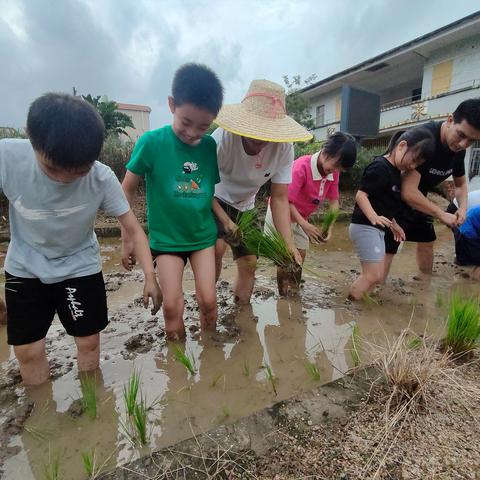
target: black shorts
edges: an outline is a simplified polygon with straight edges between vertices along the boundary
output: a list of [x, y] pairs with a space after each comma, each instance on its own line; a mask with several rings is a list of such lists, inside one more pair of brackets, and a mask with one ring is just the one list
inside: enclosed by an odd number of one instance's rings
[[[409, 219], [399, 221], [399, 223], [404, 230], [406, 237], [406, 241], [422, 243], [432, 242], [436, 240], [436, 236], [433, 222], [433, 218], [427, 215], [419, 214]], [[385, 231], [385, 254], [396, 254], [401, 243], [394, 240], [392, 232], [387, 228]]]
[[458, 228], [453, 230], [455, 240], [455, 244], [456, 264], [462, 266], [480, 266], [480, 239], [475, 239], [466, 237], [459, 232]]
[[7, 308], [7, 329], [8, 345], [22, 345], [34, 342], [45, 338], [56, 312], [68, 335], [78, 337], [84, 337], [98, 333], [108, 325], [107, 305], [105, 287], [102, 273], [65, 280], [61, 282], [46, 285], [36, 278], [20, 278], [5, 272], [6, 281], [5, 286], [5, 296]]
[[[233, 259], [236, 260], [242, 257], [252, 255], [256, 255], [256, 253], [249, 249], [247, 247], [243, 242], [237, 244], [233, 244], [226, 240], [229, 244], [232, 250]], [[216, 199], [229, 217], [233, 222], [237, 223], [243, 212], [237, 209], [217, 198]], [[222, 224], [216, 216], [214, 216], [217, 227], [217, 238], [225, 239], [226, 233]], [[261, 230], [261, 225], [257, 216], [254, 221], [254, 226]]]
[[185, 266], [187, 262], [187, 261], [194, 252], [195, 251], [184, 251], [180, 252], [176, 251], [172, 252], [166, 251], [160, 251], [150, 248], [151, 253], [154, 264], [154, 266], [156, 266], [156, 262], [155, 261], [158, 256], [163, 255], [170, 255], [180, 257], [183, 261]]

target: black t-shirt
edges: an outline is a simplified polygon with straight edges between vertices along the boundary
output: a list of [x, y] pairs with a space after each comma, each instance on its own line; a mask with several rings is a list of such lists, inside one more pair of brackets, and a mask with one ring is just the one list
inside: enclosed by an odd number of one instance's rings
[[447, 146], [442, 144], [440, 134], [442, 122], [432, 122], [427, 123], [422, 126], [430, 130], [434, 137], [435, 141], [435, 153], [433, 158], [430, 162], [426, 162], [418, 167], [417, 171], [421, 174], [421, 178], [418, 189], [425, 195], [433, 188], [451, 175], [455, 177], [460, 177], [465, 175], [465, 168], [464, 163], [465, 151], [455, 152], [451, 151]]
[[[399, 170], [395, 167], [383, 156], [378, 156], [364, 169], [359, 189], [367, 194], [370, 202], [377, 215], [384, 216], [391, 219], [397, 216], [402, 212], [401, 189], [401, 175]], [[352, 223], [367, 225], [372, 226], [371, 223], [356, 203], [354, 209], [352, 216]], [[383, 227], [378, 226], [377, 228], [383, 229]]]

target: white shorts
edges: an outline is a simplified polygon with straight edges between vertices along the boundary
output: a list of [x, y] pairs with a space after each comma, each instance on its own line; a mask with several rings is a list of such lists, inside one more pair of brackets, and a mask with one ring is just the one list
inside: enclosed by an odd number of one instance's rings
[[[300, 226], [297, 222], [291, 223], [292, 234], [294, 242], [295, 248], [303, 250], [308, 250], [310, 241], [308, 236]], [[264, 233], [268, 233], [268, 229], [267, 225], [275, 230], [271, 209], [269, 204], [266, 213], [265, 220]]]

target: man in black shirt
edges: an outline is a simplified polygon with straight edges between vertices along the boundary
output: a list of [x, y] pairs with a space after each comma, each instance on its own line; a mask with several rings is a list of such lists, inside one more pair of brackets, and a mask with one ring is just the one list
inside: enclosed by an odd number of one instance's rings
[[[402, 179], [402, 198], [408, 206], [401, 224], [405, 232], [407, 241], [417, 242], [417, 262], [420, 272], [431, 275], [433, 264], [433, 247], [436, 236], [433, 224], [433, 216], [449, 227], [459, 226], [465, 221], [467, 204], [467, 186], [464, 163], [465, 151], [474, 141], [480, 140], [480, 98], [466, 100], [459, 105], [453, 114], [449, 115], [444, 122], [430, 122], [423, 125], [431, 131], [436, 141], [436, 152], [432, 161], [424, 163], [416, 169], [406, 173]], [[453, 176], [455, 187], [455, 194], [459, 207], [455, 214], [447, 213], [427, 198], [427, 193], [451, 175]], [[385, 235], [386, 253], [385, 260], [389, 265], [398, 249], [399, 243], [394, 241], [393, 236], [388, 230]]]

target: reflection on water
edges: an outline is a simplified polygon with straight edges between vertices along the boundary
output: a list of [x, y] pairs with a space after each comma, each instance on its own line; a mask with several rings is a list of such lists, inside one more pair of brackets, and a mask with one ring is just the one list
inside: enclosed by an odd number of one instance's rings
[[[319, 278], [307, 277], [302, 299], [280, 299], [271, 294], [275, 287], [274, 270], [266, 265], [260, 265], [258, 282], [270, 295], [256, 297], [250, 306], [237, 307], [234, 318], [241, 334], [221, 341], [189, 332], [184, 350], [193, 358], [196, 372], [192, 376], [176, 358], [174, 345], [157, 342], [156, 348], [136, 356], [134, 361], [120, 353], [136, 327], [127, 320], [116, 321], [114, 331], [103, 336], [101, 368], [97, 375], [98, 419], [92, 420], [85, 415], [77, 417], [71, 411], [72, 404], [80, 395], [80, 386], [75, 369], [35, 390], [26, 391], [21, 387], [17, 388], [20, 403], [34, 402], [34, 407], [22, 434], [11, 437], [8, 447], [18, 449], [4, 464], [5, 478], [43, 479], [44, 465], [51, 457], [58, 457], [65, 477], [73, 480], [84, 478], [81, 453], [94, 447], [100, 463], [107, 459], [110, 467], [148, 452], [148, 448], [158, 449], [226, 422], [230, 422], [319, 384], [339, 378], [352, 366], [351, 339], [354, 326], [358, 325], [361, 337], [373, 343], [396, 334], [409, 323], [415, 331], [442, 332], [445, 313], [436, 303], [437, 294], [449, 295], [453, 275], [437, 275], [428, 283], [412, 279], [415, 270], [413, 246], [407, 245], [394, 263], [392, 273], [393, 279], [372, 304], [355, 306], [345, 304], [344, 292], [358, 269], [357, 261], [346, 238], [346, 226], [337, 226], [339, 241], [311, 251], [306, 259], [310, 267], [318, 271]], [[122, 425], [127, 423], [123, 397], [123, 387], [134, 367], [141, 373], [143, 395], [156, 406], [149, 414], [151, 428], [149, 447], [139, 450], [129, 443], [122, 431]], [[127, 309], [135, 318], [150, 319], [149, 312], [128, 305], [141, 291], [141, 283], [127, 283], [109, 294], [110, 315]], [[55, 353], [70, 361], [75, 361], [73, 340], [66, 336], [60, 336], [61, 326], [55, 323], [50, 334], [57, 343]], [[120, 253], [118, 241], [101, 242], [106, 271], [119, 269]], [[6, 343], [5, 327], [0, 327], [0, 368], [3, 372], [12, 355]], [[325, 298], [320, 295], [320, 287], [336, 284], [326, 300], [336, 308], [319, 308]], [[320, 374], [320, 381], [315, 380], [306, 369], [306, 361], [315, 364]], [[478, 294], [478, 287], [458, 278], [453, 279], [466, 290]], [[185, 289], [191, 293], [193, 286], [191, 271], [185, 273]], [[270, 368], [275, 379], [276, 395], [267, 377], [266, 366]], [[232, 279], [233, 267], [222, 272], [222, 278]], [[6, 418], [14, 406], [3, 406], [2, 419]], [[444, 240], [444, 250], [451, 248]]]

